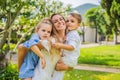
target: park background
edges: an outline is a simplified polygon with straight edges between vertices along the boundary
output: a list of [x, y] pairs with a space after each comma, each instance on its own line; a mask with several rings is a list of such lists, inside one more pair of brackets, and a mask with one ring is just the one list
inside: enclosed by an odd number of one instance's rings
[[[120, 34], [120, 1], [118, 0], [99, 0], [97, 4], [88, 3], [80, 4], [80, 5], [76, 3], [81, 3], [79, 0], [75, 0], [79, 2], [71, 2], [77, 5], [75, 7], [71, 4], [62, 3], [64, 2], [61, 0], [58, 1], [54, 0], [6, 0], [1, 0], [0, 3], [0, 80], [19, 80], [18, 75], [17, 66], [16, 62], [17, 62], [16, 56], [17, 58], [17, 46], [24, 41], [29, 38], [35, 26], [42, 18], [47, 17], [54, 13], [61, 13], [65, 18], [67, 14], [71, 12], [76, 12], [81, 14], [83, 18], [82, 24], [81, 25], [80, 32], [82, 39], [82, 46], [88, 46], [86, 47], [81, 47], [80, 52], [81, 50], [80, 56], [78, 60], [78, 65], [74, 70], [66, 72], [64, 79], [65, 80], [119, 80], [120, 78], [120, 44], [119, 46], [120, 40], [119, 36]], [[88, 67], [86, 66], [90, 67], [88, 69], [84, 69], [78, 66]], [[101, 71], [99, 70], [95, 70], [97, 67], [101, 69], [106, 69]], [[95, 2], [98, 0], [92, 0], [91, 1]], [[89, 46], [90, 44], [94, 45], [96, 46]], [[91, 70], [91, 67], [95, 69]], [[82, 2], [87, 1], [85, 0]], [[65, 1], [68, 2], [70, 1]]]

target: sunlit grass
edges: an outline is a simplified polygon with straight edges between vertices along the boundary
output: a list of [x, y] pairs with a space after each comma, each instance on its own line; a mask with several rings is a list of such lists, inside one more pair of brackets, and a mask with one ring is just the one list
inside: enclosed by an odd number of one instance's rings
[[83, 48], [80, 49], [81, 53], [79, 59], [79, 65], [80, 63], [87, 64], [94, 64], [105, 65], [109, 66], [120, 67], [120, 45], [114, 45], [112, 46], [99, 46], [95, 47]]
[[64, 80], [120, 80], [120, 74], [109, 73], [105, 72], [92, 71], [80, 70], [71, 70], [73, 71], [69, 71], [65, 73]]

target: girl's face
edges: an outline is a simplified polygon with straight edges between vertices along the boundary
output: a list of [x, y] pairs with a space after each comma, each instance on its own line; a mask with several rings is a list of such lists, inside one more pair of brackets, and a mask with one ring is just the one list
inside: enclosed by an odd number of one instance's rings
[[41, 25], [37, 32], [41, 39], [48, 39], [50, 37], [52, 29], [52, 25], [44, 23], [41, 23]]
[[61, 15], [55, 15], [52, 17], [52, 21], [54, 25], [56, 30], [59, 31], [67, 29], [66, 28], [66, 26], [65, 21]]
[[66, 21], [66, 25], [68, 30], [72, 30], [76, 29], [81, 25], [79, 24], [77, 19], [70, 15], [68, 15]]

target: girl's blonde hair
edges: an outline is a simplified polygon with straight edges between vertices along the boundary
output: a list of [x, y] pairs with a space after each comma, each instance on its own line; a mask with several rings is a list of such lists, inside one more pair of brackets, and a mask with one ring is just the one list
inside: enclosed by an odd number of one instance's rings
[[40, 25], [44, 23], [45, 24], [50, 24], [48, 25], [52, 26], [52, 28], [51, 35], [55, 34], [53, 33], [54, 31], [53, 30], [54, 26], [50, 18], [45, 18], [41, 20], [37, 25], [35, 29], [36, 31], [42, 26]]

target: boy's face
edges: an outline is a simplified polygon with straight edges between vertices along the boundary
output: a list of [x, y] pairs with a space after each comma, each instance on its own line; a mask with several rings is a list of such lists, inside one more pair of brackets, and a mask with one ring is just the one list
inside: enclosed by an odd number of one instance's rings
[[70, 15], [68, 15], [66, 21], [66, 25], [68, 30], [72, 30], [76, 29], [81, 25], [79, 24], [77, 19]]
[[37, 32], [39, 35], [41, 39], [48, 39], [50, 37], [52, 29], [52, 26], [50, 24], [42, 23], [40, 28], [39, 28]]

